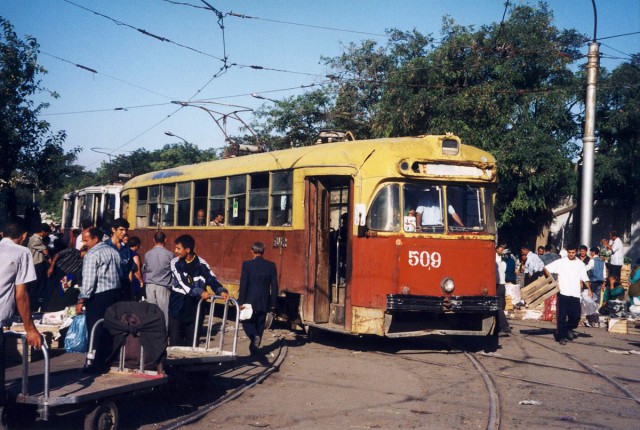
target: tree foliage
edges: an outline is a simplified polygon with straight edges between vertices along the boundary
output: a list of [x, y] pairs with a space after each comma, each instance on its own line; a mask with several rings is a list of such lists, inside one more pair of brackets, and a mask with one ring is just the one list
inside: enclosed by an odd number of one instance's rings
[[432, 36], [413, 31], [388, 30], [388, 40], [384, 46], [369, 40], [347, 46], [341, 56], [322, 59], [331, 69], [332, 82], [322, 89], [279, 103], [272, 109], [260, 111], [258, 118], [263, 121], [265, 134], [276, 132], [274, 147], [282, 147], [282, 135], [290, 137], [293, 145], [313, 143], [319, 129], [328, 127], [350, 130], [359, 138], [454, 133], [467, 143], [489, 151], [498, 159], [500, 180], [497, 212], [501, 235], [517, 244], [530, 240], [552, 219], [552, 210], [565, 197], [576, 193], [576, 173], [572, 163], [578, 156], [579, 147], [575, 143], [581, 129], [574, 107], [582, 101], [579, 77], [570, 68], [579, 58], [585, 38], [573, 30], [562, 30], [553, 25], [553, 13], [542, 3], [536, 7], [518, 4], [510, 8], [508, 18], [502, 22], [479, 27], [457, 25], [451, 18], [444, 17], [440, 40], [437, 44]]
[[48, 122], [39, 119], [39, 113], [49, 105], [45, 103], [35, 104], [31, 98], [42, 90], [38, 76], [47, 71], [37, 63], [38, 45], [34, 38], [26, 37], [23, 41], [17, 36], [9, 22], [0, 17], [0, 25], [2, 29], [0, 36], [0, 150], [3, 160], [0, 164], [0, 185], [6, 197], [5, 205], [9, 216], [17, 214], [16, 189], [19, 185], [47, 192], [61, 185], [61, 179], [71, 169], [78, 150], [65, 152], [62, 146], [66, 136], [63, 131], [52, 133]]
[[601, 200], [607, 199], [618, 209], [629, 209], [640, 202], [640, 192], [637, 185], [640, 181], [640, 172], [638, 168], [640, 161], [640, 85], [640, 54], [634, 54], [630, 60], [622, 64], [610, 73], [604, 73], [600, 78], [599, 107], [597, 114], [598, 123], [597, 132], [599, 138], [595, 162], [597, 167], [594, 179], [594, 198]]

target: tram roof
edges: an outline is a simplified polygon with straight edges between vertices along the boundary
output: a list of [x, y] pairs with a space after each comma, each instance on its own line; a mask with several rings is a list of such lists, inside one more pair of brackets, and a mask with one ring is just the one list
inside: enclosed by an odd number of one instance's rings
[[[459, 138], [451, 135], [428, 135], [426, 136], [388, 138], [334, 142], [215, 160], [189, 165], [185, 165], [140, 175], [130, 180], [125, 184], [124, 189], [159, 184], [180, 182], [258, 172], [274, 171], [315, 166], [339, 166], [359, 168], [363, 163], [386, 166], [380, 170], [386, 170], [405, 157], [430, 161], [437, 161], [455, 164], [495, 164], [495, 159], [490, 153], [472, 146], [461, 144]], [[459, 142], [459, 152], [455, 155], [443, 155], [442, 140], [455, 140]]]

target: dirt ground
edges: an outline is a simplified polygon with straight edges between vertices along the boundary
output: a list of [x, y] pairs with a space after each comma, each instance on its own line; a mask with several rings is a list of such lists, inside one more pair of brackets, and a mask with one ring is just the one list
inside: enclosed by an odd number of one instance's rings
[[[190, 429], [220, 428], [231, 429], [264, 428], [308, 429], [361, 428], [457, 428], [486, 428], [489, 409], [488, 392], [479, 374], [464, 355], [454, 348], [465, 346], [463, 342], [447, 338], [447, 343], [425, 339], [385, 339], [349, 337], [326, 332], [309, 343], [304, 335], [276, 329], [265, 337], [272, 343], [281, 335], [288, 341], [288, 355], [280, 370], [236, 400], [213, 411], [199, 421], [186, 427]], [[640, 405], [601, 377], [593, 375], [564, 354], [575, 355], [579, 361], [597, 369], [624, 385], [636, 398], [640, 398], [640, 355], [623, 354], [619, 351], [640, 350], [640, 340], [635, 336], [608, 333], [603, 329], [581, 327], [579, 339], [563, 347], [552, 340], [550, 323], [535, 321], [512, 321], [514, 335], [501, 339], [501, 347], [495, 354], [474, 354], [491, 375], [499, 390], [502, 429], [570, 428], [624, 429], [640, 427]], [[530, 400], [541, 403], [536, 405], [519, 404]], [[549, 349], [528, 340], [529, 338], [553, 349]]]
[[[370, 428], [385, 429], [408, 428], [457, 429], [486, 428], [489, 416], [489, 396], [483, 378], [460, 349], [472, 349], [463, 339], [443, 338], [418, 338], [394, 339], [347, 336], [321, 331], [310, 340], [306, 334], [279, 327], [264, 333], [265, 357], [259, 360], [249, 356], [247, 339], [240, 333], [238, 360], [232, 365], [222, 364], [209, 374], [197, 373], [185, 378], [175, 378], [168, 388], [149, 394], [132, 396], [118, 401], [122, 429], [160, 429], [203, 407], [250, 380], [264, 369], [282, 341], [287, 344], [287, 355], [279, 370], [237, 398], [222, 405], [184, 428], [197, 430], [215, 428], [236, 429], [266, 428], [289, 429], [355, 429]], [[579, 338], [563, 347], [552, 340], [552, 324], [538, 321], [511, 321], [514, 333], [511, 337], [501, 339], [501, 346], [495, 353], [487, 354], [477, 351], [473, 354], [491, 376], [498, 390], [501, 429], [627, 429], [640, 427], [640, 404], [605, 379], [586, 370], [580, 363], [596, 369], [624, 386], [636, 399], [640, 399], [640, 356], [628, 351], [640, 351], [640, 340], [637, 335], [612, 334], [603, 329], [581, 327]], [[58, 429], [81, 428], [84, 413], [78, 413], [35, 424], [37, 429]], [[80, 354], [62, 354], [55, 359], [67, 366], [81, 366]]]

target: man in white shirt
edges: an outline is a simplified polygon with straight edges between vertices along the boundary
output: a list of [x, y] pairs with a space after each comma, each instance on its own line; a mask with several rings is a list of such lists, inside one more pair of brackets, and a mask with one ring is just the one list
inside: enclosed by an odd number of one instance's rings
[[576, 338], [577, 334], [574, 330], [578, 326], [581, 314], [580, 299], [583, 283], [591, 296], [590, 284], [585, 265], [582, 261], [576, 258], [577, 250], [577, 246], [567, 246], [567, 257], [556, 260], [544, 267], [544, 272], [547, 277], [551, 274], [557, 274], [559, 291], [557, 297], [556, 312], [557, 326], [555, 338], [561, 345], [565, 345], [568, 340], [572, 340]]
[[544, 264], [540, 258], [537, 254], [530, 251], [528, 247], [524, 246], [521, 249], [521, 256], [526, 257], [524, 270], [525, 274], [525, 278], [524, 283], [525, 286], [531, 283], [541, 277], [543, 273]]
[[81, 222], [81, 224], [82, 230], [78, 236], [76, 240], [75, 247], [77, 250], [81, 250], [84, 245], [84, 242], [81, 234], [93, 227], [93, 223], [90, 219], [86, 219]]
[[[440, 227], [444, 227], [444, 220], [442, 208], [442, 197], [439, 188], [437, 187], [433, 189], [428, 189], [424, 191], [420, 198], [420, 202], [415, 210], [416, 214], [416, 219], [417, 229], [426, 231], [430, 231], [430, 229], [436, 229]], [[447, 205], [447, 212], [459, 227], [464, 227], [462, 220], [456, 212], [452, 205]]]
[[41, 346], [42, 337], [36, 328], [31, 316], [27, 283], [36, 280], [36, 274], [31, 253], [27, 248], [20, 245], [25, 240], [27, 233], [21, 220], [8, 222], [4, 230], [4, 237], [0, 242], [0, 416], [3, 411], [5, 396], [4, 336], [2, 328], [10, 326], [16, 310], [22, 319], [28, 345], [38, 348]]
[[497, 315], [497, 330], [501, 336], [509, 336], [511, 332], [511, 329], [504, 313], [506, 302], [505, 296], [506, 294], [505, 280], [506, 270], [506, 263], [502, 258], [503, 252], [504, 254], [505, 245], [501, 244], [495, 247], [496, 253], [495, 259], [496, 273], [496, 294], [498, 301], [499, 309]]
[[624, 261], [623, 248], [623, 244], [616, 230], [612, 230], [609, 234], [610, 240], [602, 239], [601, 244], [611, 251], [610, 262], [608, 266], [609, 271], [610, 275], [616, 276], [617, 279], [620, 280], [621, 270]]

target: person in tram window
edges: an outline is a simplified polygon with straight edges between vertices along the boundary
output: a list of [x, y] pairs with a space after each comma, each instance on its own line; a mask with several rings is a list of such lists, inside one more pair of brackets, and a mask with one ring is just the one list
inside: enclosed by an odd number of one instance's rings
[[[415, 211], [416, 213], [416, 222], [418, 230], [437, 227], [443, 227], [444, 225], [443, 213], [440, 200], [439, 189], [426, 189], [419, 198], [419, 203]], [[447, 205], [447, 212], [460, 227], [464, 227], [464, 224], [452, 205]]]
[[224, 216], [222, 213], [218, 213], [210, 223], [210, 225], [215, 226], [224, 226]]
[[194, 225], [197, 226], [205, 226], [207, 225], [206, 221], [206, 217], [205, 210], [203, 209], [198, 209], [196, 215], [196, 219]]
[[228, 292], [218, 281], [209, 264], [195, 253], [195, 239], [189, 235], [181, 235], [175, 241], [174, 257], [170, 263], [173, 279], [173, 284], [169, 299], [169, 334], [171, 346], [190, 346], [196, 332], [202, 324], [204, 319], [204, 312], [200, 312], [200, 320], [196, 321], [197, 307], [200, 299], [207, 300], [212, 295], [207, 291], [207, 287], [211, 288], [216, 294], [227, 300], [229, 296]]

